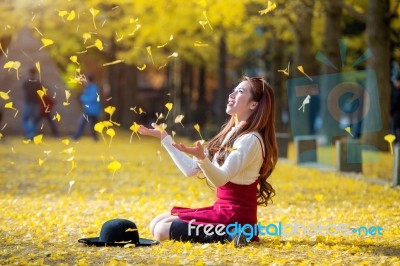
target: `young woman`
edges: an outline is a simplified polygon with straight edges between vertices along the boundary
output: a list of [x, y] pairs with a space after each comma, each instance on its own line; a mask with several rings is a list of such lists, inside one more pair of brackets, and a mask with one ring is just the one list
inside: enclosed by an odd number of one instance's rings
[[[257, 225], [257, 205], [267, 205], [275, 191], [267, 181], [277, 162], [277, 150], [274, 125], [275, 107], [274, 94], [270, 85], [264, 80], [260, 78], [250, 78], [245, 76], [229, 96], [226, 111], [231, 117], [220, 133], [210, 140], [204, 149], [200, 142], [196, 143], [194, 147], [188, 147], [180, 143], [174, 143], [171, 137], [164, 131], [160, 132], [152, 123], [152, 129], [141, 126], [139, 130], [140, 134], [162, 138], [162, 144], [168, 152], [179, 169], [187, 176], [195, 176], [201, 171], [209, 183], [217, 187], [217, 200], [212, 206], [194, 209], [179, 207], [173, 207], [171, 211], [160, 215], [154, 218], [150, 225], [151, 234], [158, 240], [169, 240], [188, 241], [204, 243], [209, 242], [222, 242], [234, 240], [236, 246], [242, 246], [247, 243], [242, 234], [212, 234], [205, 230], [206, 225], [212, 225], [216, 231], [217, 225], [227, 226], [231, 223]], [[258, 237], [255, 233], [251, 241], [259, 241]]]

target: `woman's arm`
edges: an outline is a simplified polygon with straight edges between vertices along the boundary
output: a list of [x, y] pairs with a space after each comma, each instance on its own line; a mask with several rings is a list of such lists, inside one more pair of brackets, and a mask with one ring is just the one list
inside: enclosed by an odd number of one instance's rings
[[252, 163], [256, 162], [256, 157], [258, 156], [262, 157], [261, 146], [256, 136], [252, 134], [248, 134], [236, 141], [230, 153], [227, 157], [223, 165], [221, 166], [214, 165], [206, 156], [199, 156], [197, 147], [187, 147], [181, 144], [173, 145], [182, 151], [195, 155], [197, 159], [196, 161], [206, 177], [214, 186], [218, 187], [224, 185], [237, 175], [242, 170]]
[[141, 125], [138, 132], [143, 135], [151, 136], [162, 139], [161, 143], [170, 155], [173, 160], [177, 166], [185, 176], [192, 176], [197, 175], [200, 170], [198, 166], [196, 161], [191, 158], [186, 154], [180, 151], [173, 146], [173, 141], [171, 137], [165, 131], [161, 131], [157, 129], [154, 123], [152, 125], [153, 129], [145, 127]]

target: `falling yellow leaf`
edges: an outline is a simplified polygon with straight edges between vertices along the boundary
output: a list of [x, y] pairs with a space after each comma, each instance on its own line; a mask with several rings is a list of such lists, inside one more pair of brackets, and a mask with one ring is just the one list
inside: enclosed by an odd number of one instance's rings
[[106, 141], [104, 136], [102, 132], [105, 126], [103, 122], [99, 122], [95, 124], [94, 129], [96, 131], [100, 133], [105, 143], [106, 143]]
[[112, 140], [115, 135], [115, 130], [112, 128], [110, 128], [106, 130], [106, 134], [110, 136], [110, 141], [109, 146], [111, 146]]
[[268, 1], [267, 8], [259, 11], [260, 15], [263, 15], [268, 13], [274, 10], [275, 8], [276, 10], [276, 3], [272, 2], [273, 1]]
[[302, 65], [301, 65], [297, 67], [298, 70], [308, 78], [312, 81], [313, 81], [311, 77], [306, 74]]
[[136, 134], [140, 140], [140, 136], [137, 134], [140, 127], [140, 125], [135, 122], [134, 122], [130, 128], [130, 129], [132, 132], [130, 139], [130, 143], [131, 143], [133, 135]]
[[57, 112], [56, 113], [53, 118], [53, 120], [58, 120], [56, 121], [60, 122], [61, 118], [60, 114]]
[[6, 103], [4, 107], [10, 109], [16, 110], [17, 109], [13, 107], [13, 102], [10, 102]]
[[77, 56], [73, 55], [75, 56], [71, 56], [70, 59], [72, 62], [77, 64], [78, 66], [79, 64]]
[[211, 30], [213, 30], [212, 26], [211, 25], [207, 16], [207, 15], [206, 11], [203, 11], [203, 15], [205, 18], [207, 23], [205, 24], [208, 24]]
[[66, 106], [70, 104], [69, 101], [69, 97], [70, 99], [71, 94], [69, 90], [65, 90], [66, 100], [66, 102], [63, 102], [63, 105]]
[[43, 49], [43, 48], [53, 44], [54, 42], [53, 40], [45, 38], [42, 38], [41, 40], [43, 44], [43, 46], [39, 48], [39, 50]]
[[109, 120], [112, 121], [112, 116], [114, 113], [116, 109], [117, 108], [113, 106], [109, 106], [105, 108], [104, 111], [110, 115], [110, 116]]
[[10, 69], [15, 69], [16, 71], [18, 81], [19, 79], [19, 75], [18, 71], [21, 65], [22, 64], [18, 61], [9, 61], [5, 63], [4, 68], [8, 68], [8, 71], [12, 70]]
[[109, 170], [113, 172], [113, 174], [112, 178], [114, 178], [114, 176], [115, 172], [121, 168], [121, 163], [116, 160], [114, 160], [110, 163], [109, 163], [107, 167], [108, 169]]
[[103, 44], [101, 40], [100, 39], [96, 39], [94, 44], [86, 47], [87, 48], [95, 47], [99, 50], [102, 51], [103, 49]]
[[182, 125], [182, 121], [184, 117], [184, 115], [179, 115], [175, 118], [174, 122], [176, 123], [180, 123], [184, 129], [183, 123]]
[[167, 128], [167, 124], [163, 123], [159, 124], [161, 125], [156, 125], [156, 128], [161, 132], [162, 132]]
[[75, 182], [74, 180], [71, 180], [69, 183], [68, 195], [70, 193], [71, 189]]
[[152, 46], [147, 46], [146, 49], [149, 55], [149, 57], [150, 57], [153, 64], [154, 66], [154, 61], [152, 56], [151, 47]]
[[116, 60], [111, 62], [105, 63], [102, 65], [105, 66], [121, 63], [125, 61], [123, 60]]
[[73, 9], [68, 16], [67, 19], [69, 21], [74, 20], [76, 16], [75, 13], [75, 12]]
[[171, 111], [173, 107], [173, 103], [166, 103], [165, 107], [168, 109], [168, 110], [167, 114], [165, 118], [166, 120], [168, 116], [170, 111]]
[[350, 127], [346, 127], [345, 130], [347, 132], [353, 137], [354, 137], [352, 133], [351, 132], [351, 128]]
[[91, 34], [89, 33], [83, 33], [82, 38], [83, 36], [84, 41], [84, 45], [88, 39], [91, 39]]
[[163, 118], [164, 117], [162, 113], [158, 114], [158, 112], [156, 112], [156, 115], [157, 119], [155, 123], [156, 125], [158, 121], [158, 120]]
[[392, 155], [393, 153], [393, 143], [396, 139], [396, 136], [392, 134], [389, 134], [384, 136], [384, 141], [385, 139], [388, 143], [389, 142], [391, 153]]
[[197, 123], [196, 125], [195, 123], [194, 128], [199, 134], [202, 141], [203, 139], [203, 138], [200, 132], [200, 127]]
[[168, 56], [168, 58], [172, 57], [176, 57], [174, 58], [178, 57], [178, 53], [176, 52], [172, 53], [172, 54]]
[[35, 144], [39, 144], [43, 143], [42, 140], [43, 138], [43, 134], [39, 134], [39, 135], [34, 136], [33, 141]]
[[93, 8], [89, 8], [91, 9], [89, 10], [92, 15], [93, 25], [94, 23], [94, 27], [97, 31], [96, 23], [95, 22], [95, 18], [96, 16], [99, 12], [99, 10]]
[[287, 68], [282, 70], [278, 70], [276, 71], [281, 72], [287, 76], [289, 76], [290, 66], [290, 62], [289, 60]]
[[42, 89], [38, 90], [37, 89], [37, 94], [38, 94], [41, 100], [44, 107], [46, 107], [46, 103], [45, 103], [43, 98], [46, 93], [45, 89], [42, 87]]
[[42, 166], [44, 162], [44, 160], [39, 158], [38, 161], [39, 166]]
[[69, 145], [70, 140], [69, 139], [65, 139], [60, 142], [64, 143], [62, 144]]
[[59, 11], [58, 14], [63, 20], [65, 23], [64, 19], [64, 15], [65, 16], [69, 13], [65, 10], [61, 10], [63, 11]]
[[29, 139], [25, 139], [21, 141], [25, 144], [27, 144], [31, 142], [31, 140]]
[[8, 100], [10, 98], [9, 95], [10, 90], [7, 92], [0, 91], [0, 98], [5, 99], [3, 100]]
[[35, 63], [35, 65], [38, 71], [39, 76], [39, 80], [41, 83], [41, 71], [40, 62], [39, 61]]
[[138, 70], [143, 71], [145, 68], [146, 70], [146, 64], [142, 64], [144, 65], [141, 67], [137, 66]]

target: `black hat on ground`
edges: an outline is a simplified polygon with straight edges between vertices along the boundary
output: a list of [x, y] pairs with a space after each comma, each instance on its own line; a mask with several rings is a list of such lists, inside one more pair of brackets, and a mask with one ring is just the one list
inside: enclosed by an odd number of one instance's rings
[[154, 240], [139, 238], [138, 230], [136, 224], [131, 221], [124, 219], [113, 219], [104, 223], [101, 229], [99, 237], [91, 238], [82, 238], [77, 241], [88, 245], [101, 246], [124, 246], [127, 244], [133, 244], [136, 246], [149, 246], [159, 244], [159, 242]]

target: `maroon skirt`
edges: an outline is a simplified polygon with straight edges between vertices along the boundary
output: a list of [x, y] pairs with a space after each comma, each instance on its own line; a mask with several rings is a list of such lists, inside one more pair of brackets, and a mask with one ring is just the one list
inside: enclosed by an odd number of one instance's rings
[[[257, 187], [258, 181], [257, 181], [249, 185], [240, 185], [229, 182], [223, 186], [217, 188], [217, 200], [212, 206], [197, 208], [190, 208], [174, 206], [171, 210], [171, 214], [179, 217], [183, 221], [195, 225], [203, 224], [211, 224], [215, 225], [220, 224], [226, 225], [235, 223], [242, 224], [248, 224], [253, 225], [257, 224]], [[259, 237], [255, 237], [253, 240], [257, 241]]]

